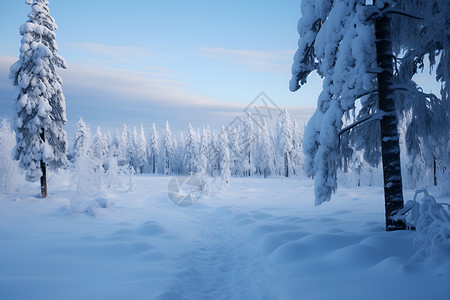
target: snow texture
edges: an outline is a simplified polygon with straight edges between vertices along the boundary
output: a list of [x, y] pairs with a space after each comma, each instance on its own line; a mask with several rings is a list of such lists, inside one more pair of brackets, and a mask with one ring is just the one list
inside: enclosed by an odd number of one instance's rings
[[[312, 206], [313, 190], [311, 181], [292, 179], [232, 178], [231, 188], [213, 197], [204, 197], [191, 208], [180, 208], [169, 201], [166, 190], [170, 177], [150, 175], [136, 175], [136, 192], [125, 192], [122, 188], [105, 189], [89, 202], [91, 207], [68, 215], [67, 206], [78, 196], [74, 185], [63, 175], [50, 173], [54, 193], [46, 200], [27, 195], [34, 188], [32, 183], [21, 186], [21, 192], [0, 195], [0, 278], [0, 295], [5, 299], [25, 300], [120, 299], [190, 300], [205, 299], [266, 299], [271, 300], [314, 299], [318, 300], [341, 299], [357, 300], [400, 299], [420, 300], [425, 299], [447, 300], [450, 292], [450, 250], [418, 260], [410, 259], [422, 246], [413, 242], [418, 235], [412, 231], [385, 232], [383, 194], [382, 187], [341, 188], [336, 195], [337, 201], [318, 207]], [[449, 203], [450, 199], [440, 197], [437, 201]], [[412, 192], [407, 192], [406, 197], [412, 198]]]

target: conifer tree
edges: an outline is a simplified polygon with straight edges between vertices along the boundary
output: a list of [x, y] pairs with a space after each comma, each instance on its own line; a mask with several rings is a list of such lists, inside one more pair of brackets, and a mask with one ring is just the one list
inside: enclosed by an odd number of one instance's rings
[[157, 172], [157, 161], [159, 154], [159, 138], [155, 123], [153, 123], [148, 140], [148, 154], [150, 166], [150, 170], [153, 175]]
[[184, 161], [186, 166], [187, 166], [187, 170], [189, 174], [197, 172], [200, 160], [200, 142], [199, 137], [197, 132], [189, 122], [189, 127], [186, 138], [186, 142], [185, 149], [186, 149]]
[[[444, 145], [449, 136], [448, 117], [449, 44], [448, 26], [450, 19], [450, 6], [447, 0], [420, 1], [404, 0], [341, 0], [337, 1], [317, 0], [304, 0], [302, 4], [302, 17], [298, 23], [299, 47], [295, 55], [290, 84], [291, 91], [296, 91], [306, 82], [309, 74], [314, 71], [324, 78], [322, 92], [319, 97], [317, 109], [308, 124], [305, 135], [304, 150], [306, 155], [305, 172], [315, 179], [316, 205], [328, 200], [337, 187], [336, 171], [347, 163], [355, 150], [364, 150], [365, 158], [374, 162], [383, 161], [386, 218], [386, 230], [405, 229], [403, 221], [396, 221], [393, 217], [403, 206], [398, 127], [399, 120], [412, 113], [413, 118], [406, 127], [412, 134], [406, 136], [407, 142], [417, 146], [413, 139], [427, 137], [431, 145]], [[424, 57], [428, 55], [430, 66], [435, 65], [437, 54], [441, 55], [437, 69], [437, 80], [442, 83], [441, 99], [422, 92], [412, 78], [423, 66]], [[355, 102], [359, 98], [362, 107], [357, 111]], [[344, 123], [354, 123], [344, 128]]]
[[68, 146], [65, 132], [62, 127], [67, 123], [66, 116], [65, 100], [61, 87], [62, 81], [55, 68], [67, 68], [64, 59], [55, 53], [58, 49], [55, 41], [55, 33], [57, 26], [50, 14], [47, 0], [26, 0], [27, 4], [31, 5], [31, 10], [28, 21], [20, 27], [20, 35], [22, 35], [19, 60], [10, 67], [10, 78], [15, 86], [16, 112], [15, 128], [17, 145], [14, 149], [14, 158], [19, 161], [19, 165], [26, 170], [26, 180], [31, 181], [41, 180], [41, 197], [47, 198], [47, 184], [46, 175], [48, 166], [54, 169], [60, 168], [66, 164], [66, 154]]
[[92, 154], [91, 143], [92, 136], [91, 138], [91, 133], [90, 129], [82, 119], [81, 117], [78, 122], [78, 126], [77, 130], [75, 134], [75, 138], [73, 146], [73, 152], [74, 160], [76, 160], [80, 155], [82, 151], [86, 151], [90, 153], [91, 156]]
[[218, 152], [219, 164], [220, 176], [222, 181], [225, 186], [228, 186], [230, 182], [231, 176], [231, 164], [229, 144], [228, 135], [223, 126], [221, 132], [218, 137], [218, 148], [219, 154]]
[[165, 130], [164, 129], [161, 145], [160, 155], [161, 155], [162, 170], [163, 174], [167, 175], [172, 173], [173, 153], [173, 145], [172, 136], [168, 121], [166, 121]]
[[281, 157], [283, 174], [285, 177], [289, 177], [292, 167], [293, 139], [294, 139], [292, 125], [289, 114], [285, 108], [283, 113], [279, 116], [276, 129], [277, 135], [277, 147], [279, 151], [279, 156]]

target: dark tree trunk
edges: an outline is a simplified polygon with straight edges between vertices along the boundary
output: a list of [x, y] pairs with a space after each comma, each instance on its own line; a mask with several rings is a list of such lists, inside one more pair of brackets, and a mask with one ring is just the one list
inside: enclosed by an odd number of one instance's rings
[[[40, 179], [41, 191], [41, 198], [46, 198], [48, 197], [47, 188], [47, 184], [46, 167], [46, 163], [45, 163], [42, 158], [40, 162], [40, 167], [42, 171], [42, 175]], [[45, 133], [43, 128], [40, 134], [40, 139], [41, 137], [42, 142], [45, 142]]]
[[436, 159], [433, 155], [433, 174], [434, 182], [434, 186], [437, 186], [437, 173], [436, 175], [437, 171]]
[[385, 113], [385, 116], [380, 120], [382, 156], [384, 181], [385, 207], [386, 227], [386, 231], [401, 230], [407, 229], [403, 220], [394, 221], [392, 217], [396, 214], [398, 210], [402, 209], [404, 204], [403, 200], [399, 140], [397, 125], [398, 121], [395, 111], [395, 103], [393, 86], [393, 57], [391, 35], [391, 23], [390, 19], [387, 15], [383, 14], [375, 20], [376, 53], [377, 55], [377, 61], [380, 71], [377, 76], [378, 84], [379, 110]]
[[152, 171], [154, 175], [156, 172], [156, 159], [155, 155], [153, 155], [152, 160]]
[[[248, 155], [248, 162], [250, 166], [251, 163], [251, 153], [249, 150]], [[251, 175], [251, 170], [249, 167], [248, 172], [248, 177], [252, 176]]]
[[289, 177], [289, 173], [288, 160], [288, 155], [289, 154], [285, 153], [284, 158], [285, 173], [285, 177]]

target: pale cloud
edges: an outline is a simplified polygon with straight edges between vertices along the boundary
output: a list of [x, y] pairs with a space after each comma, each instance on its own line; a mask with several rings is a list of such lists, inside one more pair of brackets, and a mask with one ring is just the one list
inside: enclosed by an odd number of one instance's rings
[[132, 61], [137, 59], [148, 58], [152, 57], [154, 55], [147, 49], [142, 47], [132, 46], [122, 46], [108, 45], [97, 43], [72, 43], [67, 46], [73, 49], [79, 51], [87, 52], [87, 53], [99, 55], [108, 59], [112, 59], [117, 60], [123, 62]]
[[[63, 79], [63, 89], [66, 99], [69, 124], [66, 128], [70, 137], [73, 133], [80, 115], [93, 127], [100, 125], [105, 129], [120, 128], [124, 122], [131, 126], [135, 126], [141, 123], [148, 127], [154, 122], [161, 128], [168, 119], [173, 131], [185, 130], [191, 121], [193, 126], [199, 127], [210, 124], [213, 129], [219, 130], [221, 125], [225, 125], [231, 122], [237, 117], [245, 117], [244, 109], [247, 107], [247, 103], [240, 103], [221, 101], [191, 92], [187, 83], [181, 80], [170, 70], [161, 72], [149, 71], [140, 71], [94, 65], [73, 64], [69, 62], [67, 70], [58, 70]], [[0, 117], [11, 117], [13, 113], [13, 87], [8, 77], [10, 65], [15, 62], [16, 58], [0, 55]], [[291, 116], [297, 118], [300, 124], [309, 118], [313, 109], [290, 107]]]
[[61, 70], [60, 73], [64, 81], [64, 86], [71, 89], [75, 89], [78, 94], [92, 95], [93, 94], [98, 95], [104, 98], [141, 104], [158, 104], [163, 103], [168, 106], [185, 105], [199, 106], [203, 105], [212, 106], [225, 105], [225, 103], [219, 103], [213, 99], [192, 93], [186, 89], [187, 83], [177, 79], [174, 75], [170, 76], [165, 72], [143, 71], [91, 65], [73, 64], [69, 64], [67, 70]]
[[199, 49], [201, 56], [228, 61], [243, 65], [246, 65], [258, 71], [262, 71], [276, 73], [285, 73], [287, 69], [289, 71], [292, 63], [292, 59], [295, 52], [294, 50], [261, 51], [251, 50], [233, 49], [219, 48], [202, 48]]

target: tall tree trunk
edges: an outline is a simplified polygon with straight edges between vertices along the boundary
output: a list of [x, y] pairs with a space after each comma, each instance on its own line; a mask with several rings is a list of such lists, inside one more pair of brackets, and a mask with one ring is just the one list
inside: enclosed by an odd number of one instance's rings
[[433, 155], [433, 174], [434, 182], [434, 186], [437, 186], [437, 170], [436, 159]]
[[[48, 197], [47, 188], [47, 183], [46, 168], [46, 164], [42, 158], [40, 162], [40, 167], [42, 171], [42, 175], [40, 179], [41, 191], [41, 198], [46, 198]], [[40, 134], [40, 137], [43, 143], [44, 141], [45, 143], [45, 133], [43, 128]]]
[[285, 177], [289, 177], [289, 173], [288, 160], [288, 156], [287, 151], [284, 156], [284, 160], [285, 172]]
[[401, 230], [406, 229], [405, 223], [401, 220], [394, 221], [392, 217], [403, 207], [402, 180], [401, 174], [400, 155], [399, 139], [397, 126], [398, 122], [395, 110], [395, 103], [393, 86], [393, 57], [391, 35], [391, 20], [386, 14], [382, 14], [375, 21], [376, 50], [378, 67], [382, 70], [377, 74], [378, 86], [378, 92], [379, 110], [387, 114], [380, 120], [381, 134], [381, 140], [384, 183], [385, 205], [386, 231]]
[[152, 171], [154, 175], [156, 172], [156, 163], [155, 159], [156, 159], [155, 155], [153, 155], [152, 160]]
[[[250, 167], [251, 161], [251, 153], [249, 150], [248, 155], [248, 161]], [[249, 166], [248, 173], [249, 178], [251, 175], [251, 169]]]

